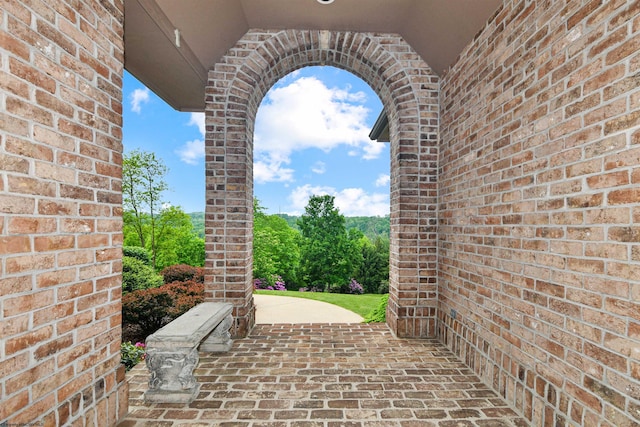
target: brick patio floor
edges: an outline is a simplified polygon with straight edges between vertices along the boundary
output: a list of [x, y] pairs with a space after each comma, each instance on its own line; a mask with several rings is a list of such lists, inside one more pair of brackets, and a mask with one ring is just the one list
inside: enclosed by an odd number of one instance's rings
[[417, 427], [470, 427], [529, 426], [497, 394], [481, 383], [477, 376], [436, 340], [408, 340], [394, 338], [385, 325], [346, 324], [257, 325], [249, 337], [235, 341], [231, 352], [220, 355], [202, 354], [196, 375], [202, 386], [198, 398], [189, 405], [165, 404], [145, 405], [142, 398], [148, 379], [145, 364], [140, 364], [130, 372], [130, 414], [118, 425], [123, 427], [158, 426], [311, 427], [384, 427], [388, 426]]

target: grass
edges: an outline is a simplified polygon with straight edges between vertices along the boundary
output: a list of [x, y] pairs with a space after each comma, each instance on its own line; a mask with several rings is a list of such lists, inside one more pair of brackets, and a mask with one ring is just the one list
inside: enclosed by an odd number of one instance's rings
[[375, 309], [379, 306], [380, 299], [384, 296], [379, 294], [364, 294], [360, 295], [344, 294], [321, 292], [278, 291], [264, 290], [253, 290], [257, 294], [285, 296], [292, 297], [305, 298], [333, 304], [354, 312], [364, 318]]

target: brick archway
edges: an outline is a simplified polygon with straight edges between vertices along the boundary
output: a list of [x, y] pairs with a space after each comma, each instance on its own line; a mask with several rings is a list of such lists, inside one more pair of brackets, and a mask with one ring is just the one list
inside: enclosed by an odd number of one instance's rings
[[306, 30], [266, 31], [251, 30], [210, 70], [206, 92], [206, 297], [210, 300], [224, 300], [234, 303], [234, 335], [245, 336], [255, 323], [252, 289], [253, 130], [255, 117], [261, 100], [274, 83], [294, 70], [311, 65], [332, 65], [346, 70], [365, 80], [383, 101], [390, 123], [391, 155], [391, 223], [390, 294], [387, 322], [394, 333], [402, 337], [418, 337], [435, 336], [437, 294], [436, 233], [439, 78], [403, 39], [397, 35]]

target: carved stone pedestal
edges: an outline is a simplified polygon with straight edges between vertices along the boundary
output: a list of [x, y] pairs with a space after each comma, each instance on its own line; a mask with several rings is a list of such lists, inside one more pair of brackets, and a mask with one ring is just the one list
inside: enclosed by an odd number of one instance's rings
[[233, 343], [229, 330], [233, 323], [233, 317], [230, 313], [205, 339], [200, 345], [200, 351], [207, 352], [225, 352], [229, 351]]
[[232, 344], [229, 329], [233, 323], [232, 311], [233, 307], [228, 303], [205, 302], [193, 308], [148, 337], [146, 341], [147, 352], [146, 363], [150, 373], [149, 389], [145, 393], [145, 401], [152, 403], [190, 403], [196, 398], [200, 387], [193, 373], [199, 361], [198, 351], [213, 352], [224, 352], [229, 350]]
[[164, 351], [152, 349], [147, 350], [146, 363], [150, 372], [149, 389], [145, 393], [145, 401], [152, 403], [190, 403], [195, 399], [199, 391], [200, 385], [196, 380], [193, 374], [194, 369], [199, 360], [197, 347], [190, 350], [178, 349], [174, 351]]

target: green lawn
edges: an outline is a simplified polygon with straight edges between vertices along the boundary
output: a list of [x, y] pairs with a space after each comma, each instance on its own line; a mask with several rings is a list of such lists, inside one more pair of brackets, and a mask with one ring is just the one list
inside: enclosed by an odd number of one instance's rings
[[274, 295], [305, 298], [330, 303], [341, 307], [356, 313], [363, 317], [365, 317], [374, 309], [378, 306], [383, 295], [377, 294], [366, 294], [358, 295], [320, 292], [279, 291], [263, 290], [254, 290], [255, 294]]

